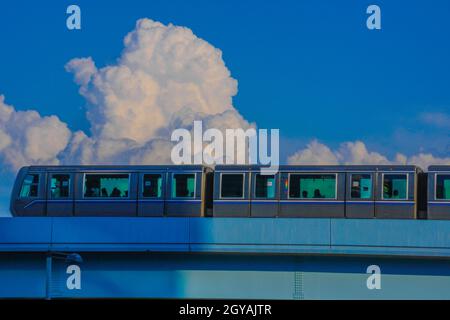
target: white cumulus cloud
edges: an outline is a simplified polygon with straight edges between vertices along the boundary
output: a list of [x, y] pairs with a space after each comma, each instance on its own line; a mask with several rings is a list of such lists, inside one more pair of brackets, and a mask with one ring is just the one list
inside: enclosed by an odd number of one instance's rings
[[79, 58], [71, 60], [66, 66], [67, 70], [73, 73], [76, 83], [80, 85], [80, 92], [90, 103], [88, 114], [93, 137], [109, 139], [129, 139], [143, 144], [158, 135], [158, 131], [165, 128], [173, 115], [187, 108], [193, 112], [211, 115], [234, 109], [232, 105], [232, 98], [237, 92], [237, 82], [231, 76], [223, 61], [221, 51], [210, 44], [194, 35], [190, 29], [172, 25], [167, 26], [149, 19], [137, 20], [136, 28], [125, 37], [124, 42], [125, 47], [117, 64], [97, 69], [92, 58]]
[[394, 159], [389, 159], [380, 153], [368, 150], [366, 145], [362, 141], [348, 142], [341, 143], [339, 147], [334, 150], [314, 139], [303, 149], [296, 152], [287, 159], [290, 164], [302, 164], [306, 165], [315, 164], [327, 165], [346, 164], [372, 164], [376, 165], [391, 164], [410, 164], [417, 165], [426, 170], [429, 165], [437, 165], [441, 164], [450, 165], [450, 157], [439, 158], [429, 154], [420, 153], [409, 157], [398, 152]]
[[0, 158], [14, 170], [24, 165], [37, 164], [96, 164], [131, 163], [136, 164], [171, 163], [170, 152], [174, 144], [170, 140], [171, 132], [178, 128], [185, 128], [192, 131], [193, 120], [203, 120], [204, 130], [211, 127], [223, 130], [227, 128], [247, 128], [254, 125], [247, 122], [232, 105], [232, 98], [237, 92], [237, 81], [233, 79], [223, 60], [221, 51], [193, 34], [190, 29], [172, 25], [164, 25], [146, 18], [136, 21], [136, 28], [124, 37], [124, 49], [116, 63], [98, 69], [92, 57], [71, 59], [66, 65], [66, 70], [74, 74], [74, 82], [80, 86], [79, 92], [88, 102], [87, 117], [92, 128], [89, 133], [80, 131], [70, 132], [67, 125], [54, 116], [42, 117], [35, 111], [17, 111], [11, 106], [5, 104], [3, 96], [0, 97]]
[[31, 164], [55, 164], [59, 163], [57, 155], [65, 149], [71, 136], [71, 133], [66, 124], [59, 120], [58, 116], [46, 116], [42, 117], [39, 113], [33, 110], [25, 111], [17, 111], [11, 106], [6, 104], [3, 95], [0, 95], [0, 157], [7, 166], [13, 170], [17, 170], [21, 166]]
[[316, 140], [312, 140], [305, 148], [298, 151], [292, 155], [288, 159], [288, 163], [293, 164], [318, 165], [334, 165], [340, 163], [335, 153], [327, 146], [321, 143]]

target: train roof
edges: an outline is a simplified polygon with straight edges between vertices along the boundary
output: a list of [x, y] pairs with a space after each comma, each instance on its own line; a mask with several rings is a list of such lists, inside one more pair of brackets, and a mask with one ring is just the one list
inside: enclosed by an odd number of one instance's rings
[[[412, 165], [279, 165], [278, 171], [346, 171], [413, 171], [422, 172], [422, 169], [420, 167]], [[262, 168], [268, 168], [267, 166], [255, 165], [219, 165], [215, 166], [215, 171], [247, 171], [245, 170], [256, 171]]]
[[446, 171], [450, 172], [450, 165], [433, 165], [428, 167], [428, 171]]
[[29, 168], [29, 170], [42, 171], [83, 171], [87, 170], [92, 171], [134, 171], [156, 170], [163, 171], [194, 171], [211, 170], [211, 168], [207, 166], [201, 165], [75, 165], [63, 166], [51, 165], [49, 166], [30, 166], [24, 168]]
[[[109, 171], [113, 170], [122, 171], [139, 171], [152, 170], [175, 171], [200, 171], [204, 170], [209, 171], [213, 169], [204, 165], [73, 165], [65, 166], [51, 165], [49, 166], [34, 166], [24, 167], [30, 170], [41, 171], [82, 171], [86, 170], [95, 171]], [[412, 165], [280, 165], [277, 171], [365, 171], [412, 171], [423, 172], [420, 167]], [[258, 171], [262, 168], [268, 168], [267, 166], [257, 165], [216, 165], [214, 168], [217, 171]], [[430, 166], [428, 171], [450, 171], [450, 166]]]

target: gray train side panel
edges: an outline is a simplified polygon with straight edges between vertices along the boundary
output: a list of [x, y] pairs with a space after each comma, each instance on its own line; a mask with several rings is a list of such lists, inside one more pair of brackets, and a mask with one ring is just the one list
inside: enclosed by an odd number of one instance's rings
[[450, 220], [450, 203], [429, 203], [428, 206], [428, 219], [433, 220]]
[[257, 200], [253, 201], [252, 199], [251, 206], [251, 216], [254, 217], [276, 217], [278, 213], [279, 207], [279, 202], [278, 200], [270, 201], [259, 201]]

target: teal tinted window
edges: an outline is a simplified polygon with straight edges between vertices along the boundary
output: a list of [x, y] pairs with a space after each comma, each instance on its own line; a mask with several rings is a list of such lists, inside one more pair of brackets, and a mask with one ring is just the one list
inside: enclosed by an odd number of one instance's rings
[[160, 198], [162, 194], [162, 178], [161, 174], [144, 174], [143, 179], [143, 197], [156, 198]]
[[51, 183], [50, 181], [51, 187], [51, 199], [67, 198], [69, 197], [70, 179], [70, 175], [64, 174], [53, 174], [51, 178]]
[[20, 198], [36, 197], [38, 196], [39, 182], [39, 174], [28, 174], [24, 179], [20, 193]]
[[436, 199], [446, 200], [450, 200], [450, 175], [444, 175], [440, 174], [436, 176]]
[[85, 184], [84, 197], [91, 198], [89, 197], [112, 198], [127, 198], [129, 190], [129, 174], [85, 174]]
[[195, 174], [173, 174], [172, 179], [172, 198], [195, 198]]
[[370, 199], [372, 196], [372, 176], [369, 174], [352, 174], [351, 177], [351, 198], [356, 199]]
[[405, 199], [407, 198], [407, 174], [384, 174], [383, 183], [383, 199], [390, 199], [394, 200]]
[[255, 197], [257, 198], [268, 199], [274, 199], [275, 197], [276, 186], [275, 183], [275, 176], [273, 175], [265, 175], [257, 174], [255, 180]]
[[311, 199], [336, 199], [336, 175], [332, 174], [291, 174], [290, 177], [289, 190], [289, 194], [290, 198]]

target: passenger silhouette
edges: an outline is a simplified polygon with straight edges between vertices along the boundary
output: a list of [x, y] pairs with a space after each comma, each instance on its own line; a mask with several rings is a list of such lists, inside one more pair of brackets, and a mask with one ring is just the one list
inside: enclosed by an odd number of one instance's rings
[[121, 194], [120, 190], [116, 187], [112, 190], [111, 195], [111, 197], [120, 197], [121, 195]]
[[302, 197], [305, 198], [309, 197], [308, 196], [308, 193], [305, 189], [302, 193]]
[[319, 189], [315, 189], [314, 192], [314, 198], [322, 198], [322, 196]]
[[393, 197], [398, 197], [399, 193], [398, 190], [394, 190], [393, 193]]
[[189, 195], [189, 191], [187, 187], [188, 186], [183, 185], [181, 187], [180, 185], [179, 191], [180, 197], [188, 197]]

